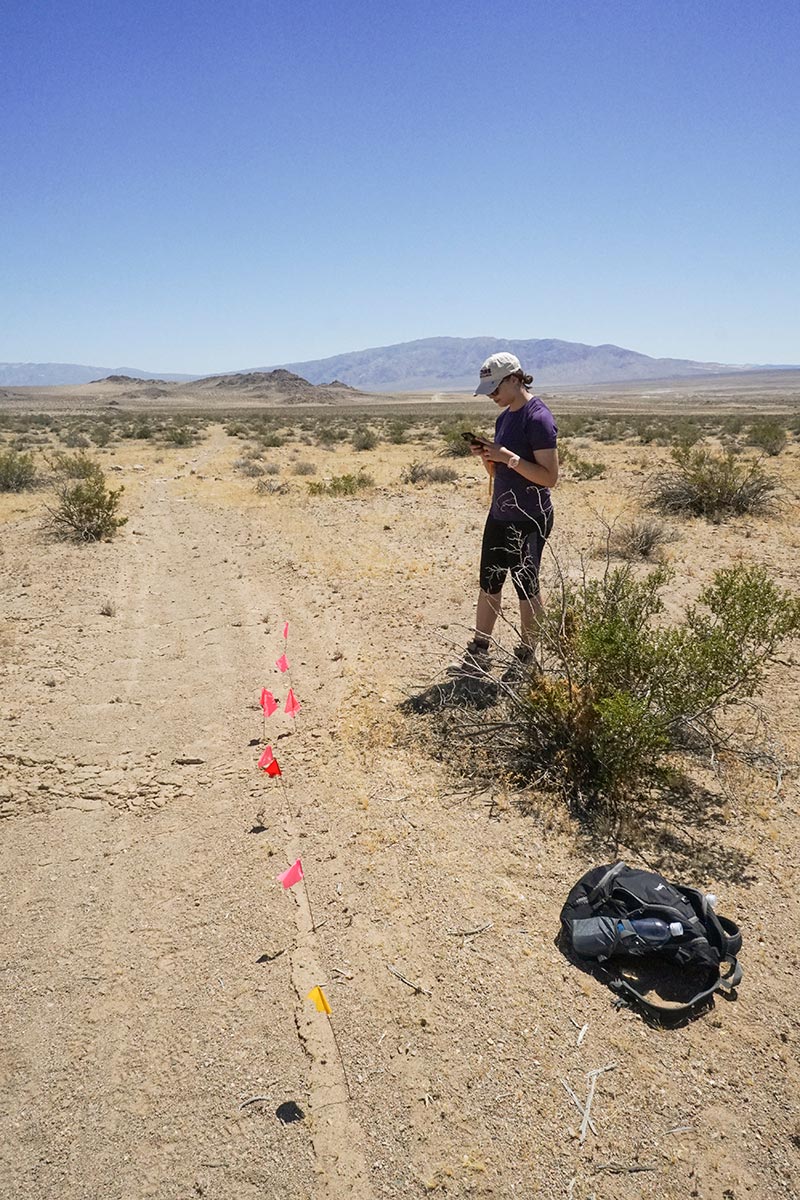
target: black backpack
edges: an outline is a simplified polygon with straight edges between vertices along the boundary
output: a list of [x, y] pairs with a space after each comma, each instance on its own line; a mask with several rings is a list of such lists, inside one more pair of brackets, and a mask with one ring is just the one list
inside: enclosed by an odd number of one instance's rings
[[[736, 959], [743, 940], [737, 925], [716, 913], [702, 892], [694, 888], [671, 884], [659, 874], [627, 866], [624, 862], [596, 867], [586, 873], [571, 890], [561, 912], [561, 921], [568, 943], [576, 954], [601, 962], [613, 958], [652, 956], [704, 974], [705, 981], [699, 991], [683, 1004], [666, 1006], [649, 1000], [619, 973], [606, 980], [613, 989], [635, 1000], [651, 1012], [660, 1016], [686, 1013], [711, 997], [716, 991], [731, 992], [741, 980], [742, 970]], [[680, 922], [684, 932], [656, 949], [636, 935], [631, 920], [656, 916], [666, 923]], [[578, 948], [573, 941], [573, 923], [590, 917], [614, 918], [602, 925], [610, 931], [611, 942], [597, 954], [578, 937]], [[727, 975], [721, 975], [722, 964], [729, 964]]]

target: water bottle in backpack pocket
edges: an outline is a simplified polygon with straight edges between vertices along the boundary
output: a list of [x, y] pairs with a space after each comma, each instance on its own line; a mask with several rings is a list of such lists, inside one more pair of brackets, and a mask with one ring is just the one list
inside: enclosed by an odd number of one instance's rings
[[599, 916], [575, 920], [572, 925], [572, 944], [575, 951], [580, 957], [595, 958], [601, 961], [620, 951], [636, 955], [660, 950], [671, 941], [680, 939], [685, 931], [680, 921], [665, 922], [659, 918], [649, 917], [626, 919], [609, 916]]

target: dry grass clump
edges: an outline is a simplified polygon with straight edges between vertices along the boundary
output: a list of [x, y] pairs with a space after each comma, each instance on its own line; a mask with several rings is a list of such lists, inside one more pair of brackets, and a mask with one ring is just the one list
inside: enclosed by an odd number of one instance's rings
[[676, 540], [677, 535], [674, 530], [655, 518], [641, 517], [612, 527], [609, 531], [607, 541], [607, 550], [612, 556], [630, 560], [653, 560], [665, 545]]
[[308, 476], [316, 474], [316, 465], [306, 460], [300, 460], [293, 464], [292, 471], [293, 474], [299, 476]]
[[759, 463], [742, 461], [729, 450], [724, 454], [683, 446], [672, 450], [672, 466], [650, 484], [650, 498], [652, 506], [667, 514], [683, 513], [718, 520], [728, 516], [767, 513], [772, 508], [778, 487], [777, 482], [765, 473]]
[[402, 470], [400, 478], [401, 482], [414, 484], [441, 483], [455, 483], [459, 478], [458, 472], [454, 468], [444, 465], [432, 466], [419, 462], [414, 462]]

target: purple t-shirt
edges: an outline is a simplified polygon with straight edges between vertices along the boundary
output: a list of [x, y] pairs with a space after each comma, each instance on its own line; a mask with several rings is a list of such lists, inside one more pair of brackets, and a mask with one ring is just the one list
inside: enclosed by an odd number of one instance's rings
[[[539, 397], [533, 397], [518, 411], [506, 409], [498, 416], [495, 426], [495, 442], [527, 461], [534, 461], [534, 451], [557, 448], [557, 428], [552, 413]], [[536, 519], [552, 510], [550, 489], [532, 483], [517, 472], [501, 463], [496, 463], [493, 493], [490, 515], [496, 520], [505, 521]]]

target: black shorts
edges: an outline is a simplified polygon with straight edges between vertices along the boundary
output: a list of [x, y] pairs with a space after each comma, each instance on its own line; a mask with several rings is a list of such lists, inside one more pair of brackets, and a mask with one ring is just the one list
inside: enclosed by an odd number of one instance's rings
[[480, 587], [484, 592], [495, 595], [500, 593], [509, 570], [514, 588], [521, 600], [529, 600], [539, 595], [539, 573], [542, 550], [553, 526], [553, 514], [552, 509], [539, 520], [498, 521], [488, 516], [483, 537], [480, 568]]

